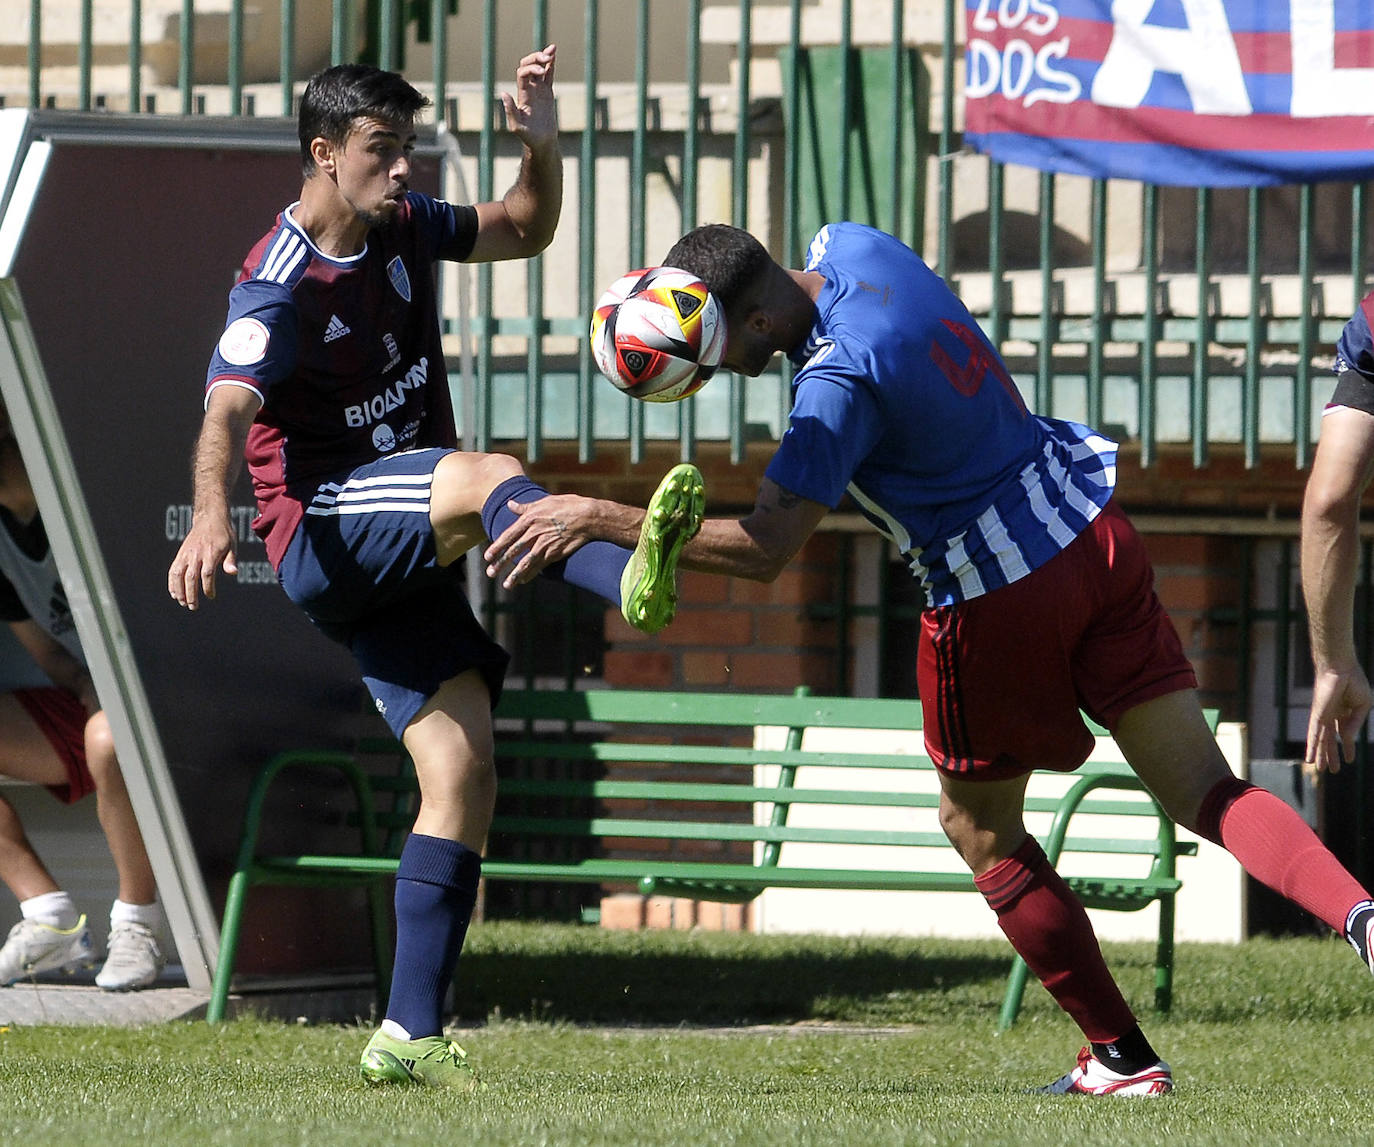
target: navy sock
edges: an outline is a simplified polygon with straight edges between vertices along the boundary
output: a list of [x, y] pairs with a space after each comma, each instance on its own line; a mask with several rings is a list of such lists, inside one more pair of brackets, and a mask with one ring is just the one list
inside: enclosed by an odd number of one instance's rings
[[[631, 554], [628, 550], [605, 541], [592, 541], [584, 544], [564, 561], [549, 564], [540, 575], [568, 583], [593, 592], [617, 607], [621, 604], [620, 579]], [[491, 493], [482, 510], [483, 527], [488, 537], [494, 539], [517, 518], [508, 507], [507, 502], [529, 503], [545, 497], [549, 493], [523, 474], [505, 480]]]
[[391, 991], [386, 1018], [404, 1027], [413, 1039], [436, 1035], [442, 1032], [441, 1008], [462, 947], [475, 903], [481, 869], [481, 856], [459, 842], [413, 833], [405, 843], [398, 866], [395, 893], [397, 936]]

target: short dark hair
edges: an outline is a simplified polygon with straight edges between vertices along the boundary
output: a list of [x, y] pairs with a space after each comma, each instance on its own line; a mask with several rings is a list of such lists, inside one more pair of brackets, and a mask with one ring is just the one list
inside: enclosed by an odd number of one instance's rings
[[741, 303], [748, 303], [752, 289], [764, 278], [773, 262], [765, 247], [750, 232], [725, 224], [707, 224], [696, 228], [682, 237], [667, 254], [663, 263], [696, 275], [716, 298], [727, 314], [736, 311]]
[[310, 150], [314, 138], [323, 138], [336, 145], [343, 145], [356, 118], [367, 116], [398, 122], [411, 122], [431, 102], [397, 73], [362, 64], [342, 64], [320, 71], [309, 81], [302, 97], [298, 119], [298, 133], [303, 171], [307, 177], [315, 172], [315, 163]]

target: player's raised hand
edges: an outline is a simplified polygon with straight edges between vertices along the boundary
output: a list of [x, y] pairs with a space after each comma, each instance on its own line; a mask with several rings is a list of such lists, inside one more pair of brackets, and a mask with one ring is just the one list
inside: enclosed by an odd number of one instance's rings
[[220, 570], [231, 576], [237, 575], [233, 528], [227, 516], [216, 522], [211, 515], [197, 515], [169, 570], [168, 587], [171, 597], [181, 605], [192, 611], [198, 609], [201, 598], [212, 599], [216, 596], [216, 578]]
[[557, 130], [556, 104], [553, 88], [556, 46], [551, 44], [522, 58], [516, 71], [516, 93], [501, 93], [508, 129], [520, 137], [532, 151], [556, 142]]

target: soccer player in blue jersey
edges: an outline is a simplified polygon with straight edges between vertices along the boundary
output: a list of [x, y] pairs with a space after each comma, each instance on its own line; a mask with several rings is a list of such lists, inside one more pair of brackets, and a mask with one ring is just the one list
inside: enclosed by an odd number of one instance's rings
[[[415, 760], [421, 803], [400, 859], [396, 884], [397, 946], [387, 1016], [362, 1053], [361, 1072], [368, 1081], [470, 1086], [474, 1078], [462, 1048], [443, 1037], [441, 1010], [473, 909], [496, 789], [491, 713], [509, 660], [474, 619], [454, 563], [468, 549], [499, 533], [518, 506], [544, 497], [513, 457], [458, 451], [435, 300], [435, 260], [487, 261], [535, 256], [550, 242], [559, 216], [562, 186], [553, 87], [555, 48], [551, 45], [520, 60], [514, 96], [504, 95], [507, 126], [524, 144], [520, 173], [501, 201], [465, 207], [441, 202], [408, 189], [416, 118], [428, 101], [397, 74], [355, 64], [330, 68], [311, 79], [301, 100], [299, 131], [304, 177], [301, 194], [249, 254], [230, 296], [228, 322], [208, 367], [204, 420], [194, 453], [194, 520], [167, 576], [171, 597], [192, 610], [215, 593], [216, 574], [237, 572], [227, 497], [245, 455], [260, 512], [254, 523], [286, 592], [324, 632], [350, 647], [380, 712]], [[554, 574], [617, 603], [631, 625], [653, 633], [672, 617], [676, 552], [699, 523], [704, 503], [696, 468], [679, 465], [659, 485], [633, 551], [605, 544], [582, 549]], [[555, 537], [566, 527], [555, 514], [527, 518]]]
[[[942, 780], [941, 822], [1011, 943], [1088, 1040], [1074, 1069], [1042, 1091], [1102, 1096], [1161, 1095], [1173, 1089], [1172, 1073], [1148, 1041], [1104, 962], [1086, 912], [1023, 825], [1024, 791], [1033, 768], [1074, 771], [1094, 747], [1080, 709], [1109, 728], [1132, 766], [1177, 822], [1232, 851], [1246, 871], [1342, 932], [1368, 963], [1374, 902], [1287, 804], [1231, 773], [1200, 710], [1194, 673], [1153, 589], [1153, 573], [1141, 540], [1113, 499], [1117, 445], [1086, 426], [1030, 414], [995, 349], [947, 285], [898, 239], [861, 225], [837, 223], [821, 228], [800, 271], [784, 269], [748, 233], [722, 224], [697, 228], [677, 243], [663, 262], [700, 276], [723, 307], [728, 328], [723, 367], [756, 377], [780, 351], [796, 365], [790, 425], [767, 469], [753, 511], [741, 520], [708, 519], [681, 553], [682, 568], [765, 581], [775, 578], [845, 493], [900, 548], [926, 593], [916, 660], [926, 746]], [[517, 521], [487, 549], [488, 574], [514, 586], [585, 539], [632, 539], [643, 512], [562, 494], [540, 508], [567, 524], [558, 538]]]

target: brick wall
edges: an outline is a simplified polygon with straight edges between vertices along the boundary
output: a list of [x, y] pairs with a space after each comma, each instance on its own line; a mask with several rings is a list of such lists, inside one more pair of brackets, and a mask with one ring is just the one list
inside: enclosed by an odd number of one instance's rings
[[[1207, 469], [1195, 470], [1189, 452], [1165, 451], [1157, 464], [1145, 471], [1128, 452], [1121, 464], [1117, 499], [1140, 523], [1155, 570], [1157, 590], [1198, 673], [1204, 705], [1220, 707], [1226, 719], [1243, 719], [1239, 626], [1232, 621], [1246, 578], [1249, 539], [1235, 527], [1241, 517], [1297, 519], [1306, 475], [1293, 465], [1290, 451], [1248, 471], [1238, 453], [1216, 452]], [[768, 585], [689, 573], [683, 576], [677, 620], [665, 632], [650, 638], [630, 628], [615, 611], [607, 610], [605, 676], [608, 684], [629, 688], [789, 691], [802, 684], [821, 694], [837, 690], [836, 645], [842, 638], [835, 621], [809, 617], [808, 604], [834, 601], [840, 589], [841, 536], [818, 531], [780, 578]], [[531, 472], [551, 489], [576, 491], [644, 505], [663, 472], [677, 460], [676, 451], [651, 448], [646, 462], [632, 466], [621, 450], [584, 467], [571, 455], [550, 454]], [[607, 927], [749, 928], [748, 910], [607, 889], [601, 912]], [[772, 447], [751, 448], [743, 464], [732, 465], [723, 450], [705, 450], [699, 462], [706, 477], [708, 512], [718, 516], [748, 513]], [[1231, 526], [1226, 533], [1187, 532], [1179, 517], [1187, 513], [1225, 517]], [[643, 840], [606, 842], [617, 851], [653, 852], [656, 846]], [[663, 776], [664, 765], [653, 765], [654, 775]]]
[[[808, 603], [833, 601], [838, 590], [840, 537], [831, 532], [817, 532], [777, 581], [765, 584], [688, 573], [682, 578], [680, 606], [675, 624], [654, 638], [640, 634], [608, 610], [606, 680], [613, 685], [644, 688], [786, 691], [805, 684], [818, 694], [837, 690], [835, 648], [841, 637], [835, 622], [808, 617]], [[1220, 707], [1228, 719], [1242, 719], [1238, 627], [1217, 616], [1240, 606], [1247, 541], [1242, 532], [1218, 534], [1179, 532], [1181, 514], [1297, 520], [1306, 473], [1295, 468], [1290, 450], [1275, 451], [1257, 469], [1246, 469], [1240, 451], [1214, 448], [1207, 468], [1195, 469], [1189, 450], [1166, 447], [1153, 467], [1143, 470], [1132, 450], [1123, 452], [1118, 489], [1119, 502], [1140, 521], [1156, 571], [1157, 589], [1197, 670], [1205, 704]], [[530, 471], [551, 489], [575, 491], [643, 505], [664, 472], [677, 461], [676, 444], [650, 445], [646, 461], [631, 465], [624, 450], [605, 452], [585, 466], [570, 452], [551, 451]], [[709, 514], [742, 515], [749, 511], [772, 446], [752, 444], [743, 463], [731, 464], [723, 447], [707, 446], [698, 461], [706, 478]], [[1170, 517], [1168, 532], [1151, 532], [1150, 518]]]

